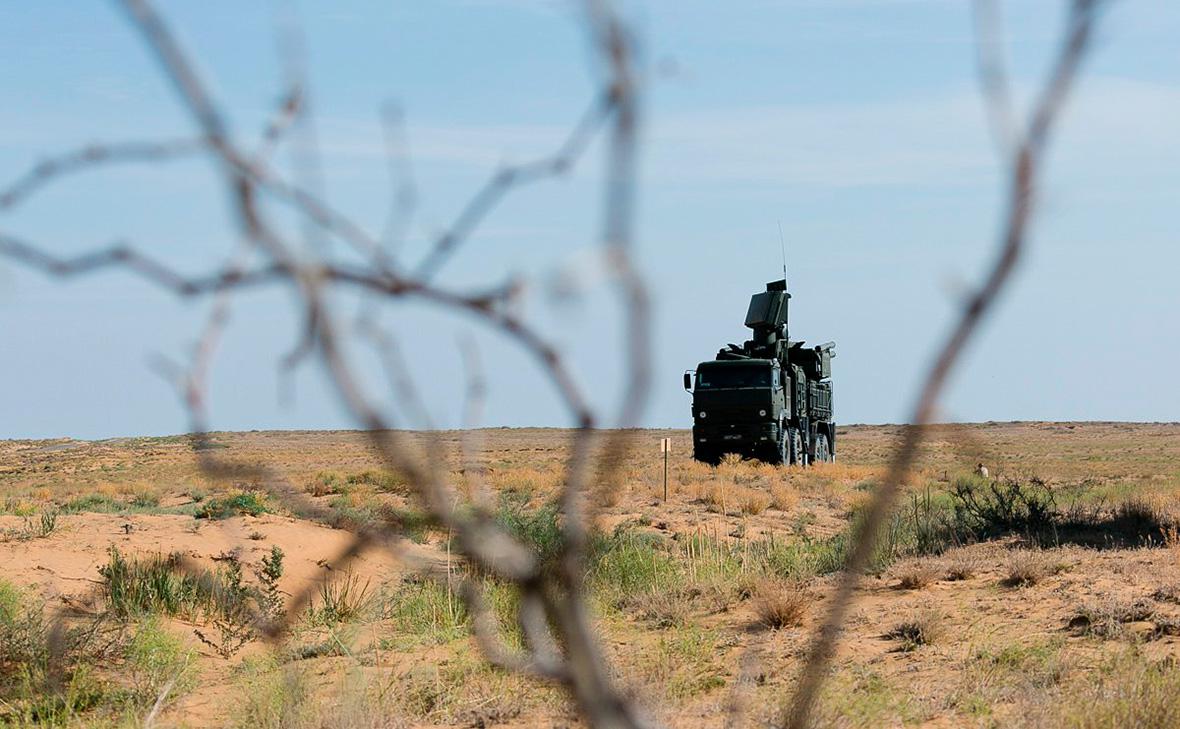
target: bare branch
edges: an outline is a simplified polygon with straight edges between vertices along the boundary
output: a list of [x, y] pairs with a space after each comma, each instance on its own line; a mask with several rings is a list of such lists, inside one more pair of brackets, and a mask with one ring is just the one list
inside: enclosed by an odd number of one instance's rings
[[989, 126], [1000, 157], [1006, 160], [1013, 151], [1017, 142], [1019, 130], [1013, 106], [1011, 90], [1005, 60], [1001, 8], [998, 0], [973, 0], [973, 16], [974, 24], [977, 74], [988, 115]]
[[611, 115], [616, 98], [609, 93], [595, 99], [573, 130], [556, 152], [546, 157], [519, 165], [503, 167], [491, 176], [460, 212], [451, 225], [436, 240], [433, 247], [415, 270], [414, 277], [422, 281], [430, 280], [458, 246], [465, 242], [484, 219], [510, 193], [521, 186], [564, 174], [574, 165], [602, 125]]
[[971, 297], [929, 368], [901, 443], [885, 479], [869, 504], [862, 529], [854, 542], [826, 616], [815, 637], [785, 724], [789, 729], [803, 729], [809, 725], [813, 704], [823, 681], [857, 585], [876, 544], [880, 529], [891, 510], [901, 485], [911, 469], [916, 452], [950, 374], [981, 321], [997, 300], [1019, 259], [1025, 245], [1045, 143], [1084, 58], [1100, 0], [1072, 0], [1068, 30], [1054, 66], [1038, 98], [1020, 144], [1008, 182], [1007, 209], [997, 257], [980, 289]]
[[107, 145], [89, 145], [63, 155], [39, 162], [12, 183], [0, 193], [0, 211], [16, 207], [55, 179], [100, 165], [119, 163], [155, 163], [193, 155], [204, 150], [205, 146], [203, 140], [185, 139], [156, 142], [129, 142]]

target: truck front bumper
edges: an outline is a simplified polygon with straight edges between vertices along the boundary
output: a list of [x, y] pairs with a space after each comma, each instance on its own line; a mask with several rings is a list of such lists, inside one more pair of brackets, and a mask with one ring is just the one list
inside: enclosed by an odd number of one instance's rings
[[709, 425], [694, 425], [693, 436], [694, 447], [698, 452], [733, 453], [748, 455], [771, 448], [777, 448], [780, 428], [777, 423], [768, 423]]

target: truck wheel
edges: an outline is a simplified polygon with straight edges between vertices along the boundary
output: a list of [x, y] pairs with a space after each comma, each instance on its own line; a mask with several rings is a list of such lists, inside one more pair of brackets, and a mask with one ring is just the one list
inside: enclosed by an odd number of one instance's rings
[[769, 454], [768, 462], [774, 465], [783, 465], [789, 463], [790, 449], [788, 442], [788, 438], [787, 429], [783, 428], [780, 432], [774, 451]]
[[802, 439], [799, 430], [795, 428], [788, 428], [789, 447], [788, 462], [794, 465], [803, 465], [803, 450]]
[[823, 433], [818, 433], [816, 437], [815, 454], [814, 460], [817, 462], [831, 462], [831, 457], [827, 435]]

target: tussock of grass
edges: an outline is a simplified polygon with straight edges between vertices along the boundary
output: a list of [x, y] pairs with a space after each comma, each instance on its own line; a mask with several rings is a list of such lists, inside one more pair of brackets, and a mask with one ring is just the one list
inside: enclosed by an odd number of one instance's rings
[[42, 512], [36, 520], [29, 516], [24, 517], [21, 526], [13, 529], [4, 530], [0, 537], [0, 541], [14, 540], [19, 541], [26, 541], [48, 537], [56, 531], [58, 513], [54, 510]]
[[1131, 601], [1108, 598], [1086, 603], [1080, 606], [1069, 619], [1068, 626], [1078, 634], [1095, 636], [1108, 639], [1122, 637], [1125, 633], [1125, 624], [1134, 622], [1145, 621], [1153, 617], [1154, 610], [1146, 601], [1138, 600]]
[[753, 488], [738, 488], [733, 495], [735, 504], [743, 514], [755, 515], [763, 513], [769, 506], [771, 502], [771, 497], [761, 490]]
[[908, 590], [915, 590], [924, 588], [937, 581], [941, 573], [936, 564], [922, 560], [914, 560], [896, 570], [896, 575], [899, 582], [898, 588]]
[[1147, 662], [1137, 656], [1129, 656], [1095, 676], [1095, 680], [1080, 683], [1075, 690], [1065, 693], [1049, 711], [1041, 725], [1058, 729], [1107, 729], [1111, 727], [1122, 729], [1166, 729], [1180, 726], [1180, 674], [1173, 660]]
[[950, 581], [959, 581], [971, 579], [979, 572], [983, 565], [981, 559], [973, 554], [960, 550], [944, 558], [944, 578]]
[[1017, 550], [1008, 558], [1007, 567], [1007, 574], [1001, 583], [1009, 587], [1025, 587], [1035, 585], [1047, 578], [1061, 573], [1066, 569], [1066, 565], [1055, 558], [1050, 554], [1041, 550]]
[[726, 682], [726, 670], [719, 645], [720, 636], [715, 632], [691, 624], [683, 629], [661, 633], [653, 646], [647, 647], [636, 656], [636, 671], [641, 679], [649, 685], [649, 691], [663, 695], [672, 700], [682, 700], [711, 692], [724, 686]]
[[127, 560], [113, 544], [109, 550], [108, 563], [98, 569], [103, 581], [103, 593], [110, 611], [123, 618], [144, 615], [159, 614], [196, 619], [203, 615], [221, 610], [219, 591], [215, 585], [216, 578], [208, 574], [192, 574], [180, 571], [180, 555], [162, 556], [158, 555], [142, 559]]
[[764, 627], [771, 629], [794, 627], [800, 625], [809, 607], [815, 600], [814, 596], [797, 584], [784, 581], [767, 579], [762, 581], [755, 587], [752, 599], [752, 603], [758, 623]]
[[92, 512], [97, 513], [120, 513], [127, 510], [127, 505], [120, 502], [105, 494], [88, 494], [70, 500], [61, 507], [61, 512], [69, 514]]
[[907, 618], [898, 623], [885, 633], [884, 637], [900, 641], [899, 650], [906, 652], [913, 651], [920, 647], [940, 641], [945, 635], [945, 619], [943, 615], [935, 610], [918, 610]]
[[125, 650], [128, 677], [132, 687], [134, 703], [143, 708], [151, 707], [168, 687], [166, 702], [170, 703], [192, 688], [196, 681], [195, 652], [186, 648], [180, 639], [162, 627], [158, 619], [153, 617], [140, 624]]
[[592, 589], [610, 603], [653, 590], [663, 590], [682, 578], [674, 561], [659, 537], [643, 533], [621, 532], [607, 538], [596, 539], [595, 552], [588, 576], [588, 580]]
[[770, 505], [775, 509], [786, 512], [792, 510], [798, 504], [799, 498], [799, 492], [792, 486], [788, 483], [776, 483], [771, 486], [770, 492], [771, 496]]
[[323, 582], [320, 587], [317, 597], [309, 610], [309, 620], [315, 624], [332, 625], [355, 622], [366, 616], [373, 604], [374, 596], [371, 587], [371, 581], [351, 572], [346, 572], [337, 578]]

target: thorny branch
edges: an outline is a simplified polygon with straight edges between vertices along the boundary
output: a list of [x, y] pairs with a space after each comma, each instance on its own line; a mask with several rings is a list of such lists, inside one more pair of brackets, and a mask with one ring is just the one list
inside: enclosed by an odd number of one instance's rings
[[[929, 367], [901, 443], [884, 480], [870, 501], [861, 531], [854, 542], [825, 618], [816, 634], [784, 725], [792, 729], [805, 729], [810, 723], [812, 708], [825, 677], [857, 585], [875, 547], [880, 530], [891, 511], [902, 483], [906, 480], [946, 382], [978, 326], [1002, 292], [1025, 247], [1044, 150], [1051, 131], [1085, 56], [1101, 0], [1071, 0], [1067, 31], [1056, 61], [1033, 107], [1027, 125], [1019, 139], [1007, 182], [1007, 200], [997, 257], [980, 288], [970, 297], [954, 326]], [[994, 68], [983, 76], [1000, 89], [1007, 85]]]
[[[380, 242], [309, 189], [273, 171], [267, 163], [284, 134], [306, 115], [306, 87], [297, 73], [253, 154], [238, 145], [208, 87], [164, 20], [147, 0], [122, 0], [123, 7], [199, 130], [199, 139], [182, 143], [115, 145], [89, 148], [40, 164], [0, 195], [0, 207], [10, 209], [55, 179], [104, 164], [127, 161], [157, 162], [196, 152], [206, 153], [217, 163], [238, 230], [257, 262], [248, 267], [236, 264], [190, 277], [123, 242], [75, 257], [57, 257], [12, 235], [0, 234], [0, 254], [53, 275], [71, 277], [117, 266], [184, 297], [216, 294], [217, 300], [188, 370], [174, 377], [188, 412], [199, 462], [208, 474], [250, 474], [289, 504], [302, 499], [288, 483], [265, 468], [219, 462], [205, 446], [207, 371], [228, 316], [229, 296], [248, 287], [266, 284], [289, 285], [306, 323], [301, 342], [324, 362], [331, 383], [388, 466], [403, 473], [418, 492], [433, 521], [453, 533], [464, 555], [479, 571], [514, 584], [520, 594], [519, 619], [527, 648], [521, 656], [503, 651], [490, 628], [477, 589], [461, 590], [475, 619], [476, 634], [490, 661], [565, 683], [586, 716], [595, 726], [628, 727], [644, 725], [633, 705], [616, 687], [597, 647], [581, 588], [585, 535], [578, 509], [589, 470], [589, 441], [596, 418], [556, 348], [507, 307], [517, 290], [515, 282], [472, 294], [456, 294], [430, 284], [429, 279], [510, 192], [522, 185], [564, 173], [582, 156], [598, 128], [609, 123], [608, 180], [604, 245], [615, 265], [631, 332], [628, 356], [642, 363], [630, 383], [620, 421], [635, 422], [646, 385], [646, 295], [630, 261], [630, 220], [632, 208], [637, 89], [632, 42], [610, 8], [595, 1], [588, 9], [608, 80], [581, 121], [553, 155], [497, 172], [474, 196], [413, 274], [402, 274]], [[471, 314], [533, 356], [556, 389], [578, 428], [567, 470], [566, 560], [556, 576], [543, 573], [534, 554], [507, 534], [485, 509], [458, 510], [458, 498], [435, 458], [419, 459], [363, 386], [343, 344], [346, 337], [327, 291], [332, 288], [354, 289], [385, 301], [419, 298], [450, 311]], [[324, 261], [305, 247], [302, 251], [273, 224], [262, 202], [263, 194], [282, 203], [327, 234], [348, 243], [360, 260]], [[387, 526], [357, 528], [355, 540], [334, 561], [342, 564], [374, 544], [397, 548], [396, 531]], [[299, 614], [315, 586], [292, 597], [287, 617]], [[366, 331], [382, 349], [392, 341], [372, 325]], [[296, 511], [315, 513], [315, 504], [299, 503]], [[281, 634], [286, 624], [270, 626], [271, 634]]]
[[[581, 120], [552, 155], [497, 171], [471, 198], [417, 266], [405, 270], [391, 257], [391, 238], [406, 226], [416, 195], [408, 180], [396, 193], [385, 235], [376, 238], [314, 191], [316, 187], [289, 179], [268, 165], [279, 143], [308, 115], [307, 88], [294, 44], [287, 44], [289, 85], [253, 152], [235, 141], [220, 109], [191, 60], [148, 0], [119, 0], [199, 130], [198, 138], [91, 146], [43, 161], [0, 192], [0, 211], [12, 210], [57, 179], [116, 162], [156, 163], [203, 154], [215, 161], [248, 254], [200, 275], [187, 275], [123, 242], [72, 257], [57, 256], [14, 235], [0, 232], [0, 255], [54, 276], [69, 277], [119, 267], [182, 297], [215, 296], [210, 316], [187, 369], [169, 368], [187, 409], [197, 459], [204, 472], [219, 477], [253, 477], [300, 515], [325, 521], [332, 517], [276, 473], [262, 466], [219, 461], [207, 446], [207, 379], [234, 294], [251, 287], [277, 284], [289, 287], [305, 324], [296, 353], [319, 356], [339, 396], [387, 466], [402, 473], [417, 491], [433, 521], [453, 534], [463, 555], [478, 572], [512, 583], [521, 597], [517, 617], [525, 642], [522, 650], [507, 649], [475, 580], [462, 580], [459, 591], [473, 619], [473, 631], [487, 659], [503, 668], [553, 680], [567, 687], [587, 721], [598, 728], [647, 726], [634, 702], [616, 687], [591, 626], [584, 587], [590, 504], [585, 497], [592, 478], [611, 488], [629, 446], [625, 429], [638, 423], [650, 384], [648, 293], [633, 260], [636, 149], [640, 110], [634, 39], [606, 0], [585, 0], [586, 20], [605, 80]], [[425, 409], [396, 354], [393, 336], [369, 317], [354, 331], [343, 328], [329, 293], [338, 289], [359, 291], [378, 303], [417, 299], [449, 312], [468, 314], [533, 357], [559, 396], [575, 425], [561, 498], [564, 515], [560, 567], [553, 575], [542, 571], [536, 554], [507, 534], [478, 500], [465, 510], [438, 457], [420, 458], [362, 382], [344, 344], [350, 335], [368, 338], [383, 360], [400, 406], [415, 420], [426, 422]], [[627, 374], [622, 399], [596, 464], [592, 456], [592, 436], [599, 419], [555, 346], [510, 309], [520, 287], [515, 280], [463, 295], [435, 285], [431, 279], [514, 189], [568, 172], [602, 131], [606, 140], [606, 173], [601, 245], [625, 313], [622, 355]], [[793, 729], [807, 726], [861, 573], [914, 459], [947, 379], [977, 327], [1004, 288], [1024, 248], [1046, 142], [1087, 49], [1100, 0], [1072, 0], [1066, 41], [1022, 132], [1011, 121], [1010, 93], [998, 49], [998, 10], [990, 0], [976, 0], [979, 76], [1004, 158], [1011, 166], [999, 255], [933, 361], [884, 485], [876, 492], [804, 668], [785, 724]], [[315, 246], [300, 247], [271, 222], [264, 197], [294, 210], [304, 223], [352, 248], [353, 258], [328, 261]], [[408, 562], [396, 524], [353, 525], [354, 538], [331, 563], [338, 568], [369, 548], [387, 548]], [[319, 587], [316, 583], [292, 597], [284, 620], [260, 626], [270, 637], [280, 637]], [[468, 411], [477, 414], [485, 390], [472, 353], [466, 352], [470, 377]], [[394, 119], [388, 120], [392, 158], [402, 153]], [[430, 564], [409, 565], [432, 579], [440, 579]], [[428, 455], [438, 445], [427, 438]]]

